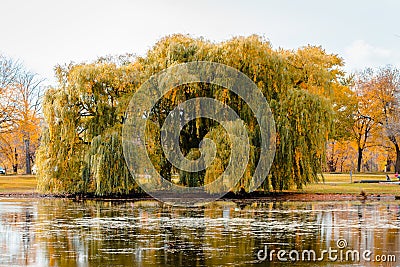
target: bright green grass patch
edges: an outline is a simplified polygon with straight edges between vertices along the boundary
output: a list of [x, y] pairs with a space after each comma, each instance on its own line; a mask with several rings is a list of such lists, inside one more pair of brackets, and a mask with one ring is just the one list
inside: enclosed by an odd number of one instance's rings
[[0, 175], [0, 193], [31, 193], [36, 192], [36, 188], [37, 180], [35, 176], [33, 175], [11, 175], [3, 176], [5, 175]]

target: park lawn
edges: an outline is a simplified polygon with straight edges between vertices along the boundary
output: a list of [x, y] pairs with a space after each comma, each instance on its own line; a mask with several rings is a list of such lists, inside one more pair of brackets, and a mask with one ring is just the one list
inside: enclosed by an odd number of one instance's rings
[[382, 195], [387, 194], [391, 195], [400, 196], [400, 185], [380, 184], [365, 184], [367, 183], [362, 184], [358, 183], [358, 184], [354, 183], [328, 184], [318, 183], [320, 184], [311, 184], [306, 186], [301, 190], [296, 190], [297, 192], [301, 192], [311, 194], [359, 194], [363, 192], [367, 194]]
[[[350, 183], [350, 174], [348, 173], [338, 173], [340, 174], [332, 173], [325, 173], [323, 174], [325, 182], [326, 183], [339, 183], [341, 182], [346, 183]], [[363, 180], [381, 180], [385, 181], [386, 179], [386, 174], [384, 173], [376, 173], [368, 174], [362, 173], [360, 174], [352, 174], [352, 182]], [[391, 180], [396, 180], [393, 174], [388, 174]]]
[[[359, 194], [363, 192], [367, 194], [374, 194], [378, 195], [387, 194], [391, 195], [400, 196], [400, 185], [396, 184], [363, 183], [354, 183], [354, 181], [367, 180], [386, 180], [386, 174], [357, 174], [352, 176], [353, 183], [350, 183], [350, 174], [324, 174], [325, 181], [317, 183], [310, 184], [306, 186], [301, 190], [295, 190], [301, 192], [312, 194]], [[393, 180], [396, 180], [392, 174], [388, 176]]]
[[[325, 180], [318, 183], [309, 184], [300, 190], [288, 190], [288, 192], [298, 192], [312, 194], [359, 194], [364, 191], [367, 194], [382, 195], [386, 194], [400, 196], [400, 185], [392, 184], [382, 184], [376, 183], [372, 184], [364, 183], [354, 183], [354, 181], [367, 180], [386, 180], [385, 174], [353, 174], [353, 183], [350, 183], [350, 174], [324, 174], [324, 178]], [[37, 178], [33, 175], [0, 175], [0, 193], [36, 193]], [[389, 175], [392, 180], [395, 180], [393, 175]]]
[[36, 188], [37, 182], [36, 176], [32, 175], [0, 175], [0, 193], [34, 193], [36, 192]]

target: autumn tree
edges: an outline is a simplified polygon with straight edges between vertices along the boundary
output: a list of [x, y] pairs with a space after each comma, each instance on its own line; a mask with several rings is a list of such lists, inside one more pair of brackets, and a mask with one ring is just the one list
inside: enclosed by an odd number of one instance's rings
[[5, 165], [11, 165], [14, 172], [17, 172], [19, 166], [26, 165], [28, 174], [31, 171], [29, 167], [33, 162], [35, 157], [35, 152], [39, 144], [41, 121], [40, 107], [41, 93], [41, 86], [42, 80], [37, 77], [37, 75], [28, 71], [18, 62], [4, 56], [0, 56], [0, 112], [1, 116], [0, 121], [0, 156]]
[[347, 172], [355, 170], [355, 163], [357, 159], [357, 151], [356, 146], [354, 140], [348, 139], [344, 139], [337, 140], [331, 138], [327, 144], [327, 172]]
[[127, 94], [134, 91], [141, 80], [139, 74], [140, 64], [119, 65], [114, 62], [104, 62], [105, 58], [97, 62], [92, 64], [69, 65], [64, 67], [58, 66], [56, 72], [59, 82], [59, 87], [49, 89], [44, 96], [43, 105], [43, 112], [47, 122], [47, 126], [42, 136], [41, 146], [38, 151], [38, 168], [39, 178], [38, 187], [43, 191], [47, 191], [63, 193], [94, 193], [98, 195], [115, 194], [126, 194], [131, 192], [136, 188], [134, 181], [125, 164], [122, 151], [121, 130], [125, 108], [129, 99]]
[[[270, 105], [276, 121], [277, 135], [276, 157], [270, 172], [262, 188], [266, 190], [280, 190], [295, 186], [299, 188], [306, 184], [317, 180], [325, 157], [325, 143], [332, 129], [335, 114], [330, 96], [340, 85], [338, 81], [344, 74], [339, 70], [343, 62], [337, 56], [328, 54], [320, 47], [307, 47], [294, 51], [274, 50], [269, 42], [259, 36], [239, 37], [220, 43], [213, 43], [203, 39], [195, 39], [185, 35], [174, 35], [163, 38], [144, 56], [124, 61], [112, 60], [105, 58], [90, 64], [79, 64], [56, 68], [60, 84], [49, 90], [44, 99], [44, 113], [48, 126], [43, 135], [43, 140], [38, 153], [39, 177], [39, 188], [43, 191], [67, 193], [92, 193], [100, 195], [133, 193], [140, 191], [125, 165], [121, 142], [121, 131], [128, 102], [142, 83], [158, 72], [176, 64], [194, 61], [207, 61], [225, 64], [245, 73], [260, 89]], [[193, 175], [176, 170], [166, 158], [160, 146], [160, 130], [169, 112], [181, 103], [196, 97], [206, 97], [213, 98], [231, 107], [245, 123], [251, 148], [250, 157], [245, 174], [236, 186], [227, 185], [232, 191], [249, 190], [252, 176], [260, 155], [260, 129], [251, 110], [240, 97], [227, 89], [208, 84], [186, 84], [173, 89], [161, 99], [146, 116], [149, 122], [147, 126], [148, 139], [146, 143], [149, 157], [160, 174], [169, 180], [175, 175], [179, 175], [181, 184], [194, 186], [213, 181], [226, 165], [228, 154], [225, 150], [229, 146], [220, 127], [215, 121], [204, 118], [189, 121], [180, 133], [181, 151], [187, 158], [196, 158], [199, 154], [199, 144], [206, 136], [217, 140], [217, 157], [207, 171]]]
[[375, 134], [386, 136], [391, 143], [395, 151], [395, 171], [400, 173], [400, 97], [400, 71], [392, 66], [386, 66], [376, 70], [370, 69], [366, 69], [362, 74], [359, 82], [364, 94], [364, 98], [367, 103], [370, 114], [368, 117], [369, 125], [374, 126], [382, 132], [380, 132]]
[[357, 146], [357, 172], [360, 172], [361, 170], [364, 149], [377, 145], [371, 141], [374, 132], [377, 132], [377, 128], [378, 126], [376, 121], [373, 117], [374, 112], [371, 111], [370, 100], [366, 98], [365, 94], [361, 94], [357, 96], [360, 99], [358, 104], [359, 104], [358, 108], [355, 114], [354, 113], [355, 121], [352, 130], [353, 136], [356, 142]]
[[19, 62], [0, 54], [0, 132], [4, 132], [9, 130], [11, 124], [14, 118], [15, 104], [16, 93], [14, 90], [15, 85], [18, 81], [19, 76], [21, 72], [22, 67]]
[[304, 90], [324, 98], [328, 101], [332, 112], [332, 125], [331, 130], [328, 135], [328, 152], [326, 160], [327, 170], [332, 172], [337, 170], [338, 164], [342, 170], [344, 162], [349, 157], [343, 153], [343, 148], [342, 144], [348, 143], [351, 138], [351, 130], [354, 123], [354, 114], [357, 108], [357, 103], [354, 92], [351, 89], [354, 83], [354, 79], [353, 75], [347, 76], [341, 68], [343, 65], [343, 60], [337, 55], [326, 53], [321, 46], [309, 46], [292, 51], [282, 51], [282, 53], [289, 61], [291, 76], [292, 81], [297, 88]]

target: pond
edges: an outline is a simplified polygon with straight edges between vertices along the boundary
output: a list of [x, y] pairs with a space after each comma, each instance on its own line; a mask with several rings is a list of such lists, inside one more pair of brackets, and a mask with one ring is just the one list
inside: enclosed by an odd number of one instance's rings
[[4, 198], [0, 200], [0, 266], [7, 266], [228, 266], [366, 266], [396, 266], [396, 260], [400, 265], [400, 202], [392, 201], [344, 202], [268, 202], [259, 200], [235, 201], [219, 201], [202, 208], [188, 208], [172, 207], [156, 201], [77, 201], [53, 198], [19, 199]]

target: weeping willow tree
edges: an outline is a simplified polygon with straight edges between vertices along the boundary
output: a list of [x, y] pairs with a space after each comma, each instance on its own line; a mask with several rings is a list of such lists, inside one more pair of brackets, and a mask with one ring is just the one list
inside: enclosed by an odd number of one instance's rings
[[[180, 63], [195, 61], [208, 61], [222, 63], [237, 69], [247, 75], [260, 89], [269, 103], [275, 118], [277, 130], [277, 148], [274, 163], [262, 187], [266, 190], [280, 190], [294, 186], [299, 188], [308, 183], [319, 180], [317, 174], [321, 172], [324, 158], [326, 140], [332, 128], [334, 114], [332, 105], [339, 78], [345, 75], [339, 70], [343, 62], [337, 56], [328, 54], [320, 47], [307, 47], [296, 50], [274, 50], [269, 42], [258, 36], [240, 37], [221, 43], [213, 43], [203, 39], [197, 39], [184, 35], [174, 35], [163, 38], [143, 57], [127, 58], [103, 58], [91, 64], [79, 64], [56, 68], [60, 84], [46, 93], [44, 104], [44, 114], [48, 124], [38, 154], [39, 189], [46, 192], [71, 193], [90, 193], [101, 195], [134, 193], [140, 191], [125, 165], [122, 151], [121, 130], [124, 120], [124, 113], [129, 100], [144, 81], [161, 70]], [[213, 139], [217, 147], [217, 154], [208, 169], [198, 173], [189, 173], [178, 170], [167, 160], [161, 147], [160, 130], [168, 114], [179, 104], [196, 97], [208, 97], [216, 99], [232, 108], [245, 123], [250, 146], [249, 159], [244, 175], [236, 185], [226, 185], [230, 190], [235, 191], [248, 188], [260, 155], [260, 128], [249, 106], [236, 94], [224, 88], [208, 84], [186, 84], [173, 89], [157, 102], [150, 113], [146, 129], [148, 140], [146, 140], [148, 154], [158, 172], [169, 181], [175, 176], [179, 176], [178, 183], [188, 186], [197, 186], [214, 181], [226, 168], [230, 155], [230, 142], [223, 127], [213, 120], [200, 118], [188, 122], [180, 133], [180, 149], [188, 159], [197, 159], [200, 153], [199, 146], [204, 137]], [[230, 138], [241, 137], [240, 132]]]
[[125, 194], [135, 192], [139, 190], [128, 170], [123, 157], [122, 146], [121, 129], [125, 107], [128, 100], [127, 94], [134, 91], [140, 80], [140, 66], [136, 64], [118, 64], [114, 62], [105, 62], [101, 60], [92, 64], [71, 65], [64, 68], [58, 67], [59, 88], [51, 89], [46, 92], [43, 104], [45, 117], [48, 125], [43, 135], [41, 147], [38, 152], [38, 170], [39, 180], [38, 185], [39, 189], [46, 192], [65, 193], [94, 193], [98, 195], [119, 194]]

